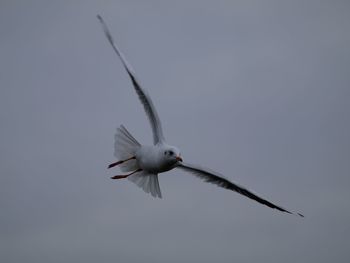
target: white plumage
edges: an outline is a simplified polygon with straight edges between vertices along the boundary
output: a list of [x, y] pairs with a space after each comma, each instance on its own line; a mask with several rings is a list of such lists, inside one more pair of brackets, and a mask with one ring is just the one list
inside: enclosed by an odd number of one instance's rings
[[[115, 157], [120, 161], [110, 164], [109, 168], [119, 165], [122, 171], [131, 173], [124, 175], [117, 175], [111, 178], [116, 179], [127, 178], [145, 191], [155, 197], [162, 198], [158, 180], [158, 174], [176, 168], [189, 172], [202, 179], [207, 182], [215, 184], [223, 188], [234, 191], [254, 200], [271, 208], [284, 212], [292, 214], [293, 213], [260, 197], [249, 190], [224, 178], [221, 174], [199, 166], [182, 162], [180, 151], [176, 147], [167, 145], [164, 137], [160, 120], [151, 98], [145, 90], [141, 87], [131, 66], [115, 43], [102, 17], [98, 15], [98, 18], [101, 23], [107, 38], [113, 49], [121, 60], [131, 80], [135, 90], [142, 104], [149, 119], [153, 134], [153, 139], [154, 145], [148, 146], [141, 145], [127, 130], [123, 125], [119, 127], [115, 136]], [[303, 217], [302, 213], [298, 215]]]
[[[141, 146], [141, 145], [127, 130], [122, 124], [117, 130], [116, 134], [115, 135], [115, 144], [114, 155], [117, 159], [122, 160], [128, 159], [129, 158], [135, 155], [137, 151]], [[132, 159], [132, 160], [120, 164], [120, 169], [124, 172], [134, 171], [134, 170], [138, 169], [136, 159]]]

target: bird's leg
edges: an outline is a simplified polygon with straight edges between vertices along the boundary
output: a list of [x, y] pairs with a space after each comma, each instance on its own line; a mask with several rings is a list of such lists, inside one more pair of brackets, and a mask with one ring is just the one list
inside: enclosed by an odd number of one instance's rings
[[117, 175], [110, 178], [112, 179], [121, 179], [126, 178], [131, 175], [137, 172], [139, 172], [143, 170], [139, 168], [139, 169], [136, 170], [128, 174], [124, 175]]
[[127, 159], [118, 161], [113, 163], [108, 166], [108, 168], [111, 168], [115, 166], [123, 163], [130, 160], [135, 159], [137, 158], [134, 156], [133, 156]]

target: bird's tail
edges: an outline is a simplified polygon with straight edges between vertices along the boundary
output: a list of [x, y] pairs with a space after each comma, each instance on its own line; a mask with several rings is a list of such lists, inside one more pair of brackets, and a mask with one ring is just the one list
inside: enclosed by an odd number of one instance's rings
[[[125, 160], [131, 157], [135, 156], [136, 151], [141, 147], [141, 145], [128, 131], [122, 124], [117, 130], [116, 134], [115, 135], [115, 142], [114, 147], [115, 145], [114, 155], [117, 159], [121, 160]], [[124, 172], [134, 171], [138, 169], [139, 168], [135, 159], [133, 159], [128, 161], [121, 164], [120, 165], [120, 169]]]
[[147, 193], [149, 193], [154, 197], [162, 198], [162, 196], [160, 188], [157, 174], [151, 174], [143, 171], [139, 173], [136, 173], [128, 177], [129, 180], [134, 183], [141, 188]]
[[[114, 156], [119, 160], [125, 160], [135, 156], [136, 151], [142, 146], [130, 133], [122, 124], [117, 130], [115, 137], [115, 147]], [[128, 177], [129, 180], [134, 183], [141, 188], [147, 193], [149, 193], [154, 197], [162, 197], [157, 174], [152, 174], [142, 171], [134, 174]], [[124, 172], [135, 171], [139, 168], [136, 159], [131, 159], [127, 161], [120, 164], [120, 169]]]

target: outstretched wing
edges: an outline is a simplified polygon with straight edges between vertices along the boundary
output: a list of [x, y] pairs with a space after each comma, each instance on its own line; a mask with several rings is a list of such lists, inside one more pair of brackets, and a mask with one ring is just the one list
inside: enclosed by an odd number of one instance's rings
[[157, 113], [152, 101], [150, 97], [146, 91], [142, 88], [136, 78], [136, 75], [130, 64], [128, 63], [123, 54], [117, 46], [114, 41], [112, 36], [109, 31], [107, 26], [103, 19], [100, 15], [96, 15], [102, 25], [105, 34], [114, 51], [118, 55], [122, 62], [128, 74], [131, 79], [133, 85], [140, 100], [144, 107], [146, 113], [150, 121], [151, 127], [152, 128], [154, 144], [160, 143], [164, 141], [164, 138], [160, 120]]
[[[239, 193], [258, 202], [267, 206], [274, 209], [291, 214], [293, 213], [264, 199], [251, 192], [251, 191], [237, 184], [233, 183], [228, 180], [224, 178], [219, 174], [215, 172], [190, 164], [182, 163], [178, 163], [180, 164], [176, 167], [191, 173], [207, 182], [215, 184], [219, 186]], [[304, 217], [302, 214], [297, 213], [299, 216]]]

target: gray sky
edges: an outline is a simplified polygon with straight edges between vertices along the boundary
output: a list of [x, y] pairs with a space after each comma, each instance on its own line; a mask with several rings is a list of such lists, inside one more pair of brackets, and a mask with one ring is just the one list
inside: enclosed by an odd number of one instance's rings
[[[78, 1], [2, 1], [0, 5], [0, 227], [0, 262], [11, 262], [273, 262], [348, 262], [350, 257], [350, 177], [350, 126], [349, 122], [350, 74], [350, 6], [348, 1]], [[141, 143], [152, 143], [151, 129], [126, 73], [105, 38], [96, 18], [98, 13], [104, 17], [117, 41], [136, 71], [143, 85], [150, 93], [159, 113], [169, 143], [180, 147], [184, 160], [206, 166], [251, 189], [279, 205], [306, 214], [303, 219], [273, 210], [232, 192], [221, 189], [180, 171], [172, 171], [159, 176], [164, 199], [154, 199], [128, 181], [113, 181], [108, 178], [118, 173], [118, 169], [106, 170], [107, 164], [113, 161], [113, 138], [116, 127], [123, 123]]]

